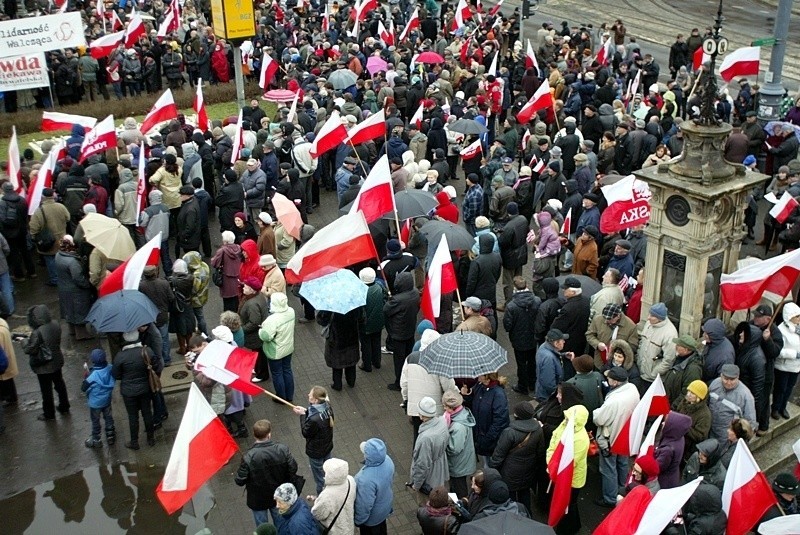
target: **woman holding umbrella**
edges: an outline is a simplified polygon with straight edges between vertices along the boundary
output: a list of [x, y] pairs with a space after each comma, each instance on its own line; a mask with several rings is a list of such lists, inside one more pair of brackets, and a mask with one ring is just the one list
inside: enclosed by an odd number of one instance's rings
[[340, 314], [335, 312], [317, 311], [317, 323], [327, 330], [324, 353], [326, 365], [332, 369], [332, 381], [331, 388], [337, 391], [342, 391], [342, 378], [343, 372], [349, 387], [354, 388], [356, 379], [356, 369], [360, 356], [358, 331], [360, 324], [364, 321], [363, 314], [363, 308], [356, 308], [345, 314]]

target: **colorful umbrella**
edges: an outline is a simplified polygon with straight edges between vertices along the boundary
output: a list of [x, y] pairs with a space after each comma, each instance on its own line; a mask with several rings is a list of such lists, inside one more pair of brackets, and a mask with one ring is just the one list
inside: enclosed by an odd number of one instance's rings
[[428, 63], [432, 64], [437, 63], [444, 63], [445, 59], [440, 55], [434, 52], [430, 51], [426, 51], [418, 55], [415, 62], [420, 63]]
[[275, 192], [272, 198], [272, 202], [277, 218], [286, 229], [289, 235], [299, 240], [303, 224], [302, 217], [298, 209], [294, 203], [282, 194]]
[[332, 273], [318, 278], [303, 282], [300, 293], [315, 309], [344, 314], [354, 309], [365, 305], [368, 288], [352, 271], [345, 269], [340, 269]]
[[131, 257], [136, 249], [128, 229], [118, 220], [98, 213], [88, 213], [81, 221], [80, 225], [83, 230], [86, 241], [96, 248], [109, 259], [124, 261]]
[[373, 76], [377, 73], [381, 71], [386, 71], [388, 66], [387, 62], [378, 56], [370, 56], [367, 60], [366, 67], [369, 73]]
[[508, 362], [506, 349], [486, 335], [479, 333], [466, 331], [445, 334], [426, 347], [420, 354], [419, 365], [429, 373], [435, 375], [452, 378], [472, 378], [495, 372]]
[[279, 103], [288, 103], [293, 101], [295, 97], [295, 92], [283, 89], [275, 89], [266, 92], [262, 97], [263, 100], [268, 101]]

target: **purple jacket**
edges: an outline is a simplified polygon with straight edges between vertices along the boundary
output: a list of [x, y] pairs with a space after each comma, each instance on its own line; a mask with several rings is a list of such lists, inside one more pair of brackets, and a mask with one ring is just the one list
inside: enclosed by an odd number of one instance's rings
[[672, 411], [666, 416], [666, 421], [661, 431], [661, 438], [655, 449], [655, 457], [660, 467], [659, 482], [660, 488], [667, 489], [679, 486], [680, 482], [680, 465], [684, 451], [684, 437], [692, 425], [691, 417]]
[[536, 252], [541, 256], [547, 257], [557, 255], [560, 251], [561, 245], [558, 234], [552, 229], [551, 224], [552, 218], [550, 214], [546, 212], [541, 212], [536, 216], [540, 226], [540, 234]]

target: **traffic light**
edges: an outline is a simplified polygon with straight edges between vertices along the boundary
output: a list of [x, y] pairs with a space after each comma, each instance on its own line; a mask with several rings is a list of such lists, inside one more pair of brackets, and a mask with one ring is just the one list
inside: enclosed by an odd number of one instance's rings
[[523, 19], [526, 19], [532, 15], [531, 6], [531, 0], [523, 0], [522, 3], [522, 15]]

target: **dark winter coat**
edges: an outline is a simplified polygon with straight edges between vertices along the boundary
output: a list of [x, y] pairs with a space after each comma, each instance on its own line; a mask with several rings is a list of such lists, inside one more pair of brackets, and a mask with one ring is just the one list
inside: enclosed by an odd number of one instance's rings
[[500, 249], [500, 253], [503, 267], [511, 270], [522, 267], [527, 263], [528, 257], [527, 243], [526, 239], [528, 231], [528, 222], [523, 215], [518, 215], [513, 217], [507, 222], [498, 236], [498, 242]]
[[453, 513], [450, 506], [442, 508], [433, 508], [429, 505], [417, 508], [417, 519], [422, 530], [423, 535], [448, 535], [457, 533], [459, 525], [458, 519]]
[[234, 226], [234, 214], [244, 209], [244, 190], [241, 183], [237, 182], [225, 183], [220, 189], [215, 199], [215, 205], [219, 210], [219, 216], [220, 226], [222, 230], [233, 230]]
[[509, 334], [509, 339], [514, 349], [526, 351], [535, 349], [537, 344], [535, 333], [535, 320], [541, 304], [541, 299], [528, 290], [513, 292], [510, 300], [506, 304], [506, 309], [503, 319], [503, 326]]
[[[211, 268], [221, 268], [223, 276], [223, 282], [220, 288], [220, 294], [222, 298], [238, 297], [239, 287], [239, 274], [242, 264], [242, 250], [240, 246], [236, 244], [223, 244], [217, 251], [211, 260]], [[256, 248], [252, 246], [253, 255], [257, 254]]]
[[[736, 351], [735, 364], [740, 368], [740, 380], [750, 391], [756, 401], [754, 406], [758, 407], [761, 405], [758, 400], [763, 399], [763, 395], [769, 396], [770, 392], [765, 392], [764, 387], [766, 361], [764, 353], [761, 347], [762, 333], [760, 328], [742, 321], [736, 328], [734, 332], [734, 347]], [[739, 336], [743, 331], [745, 335], [744, 343], [738, 344]]]
[[[36, 375], [53, 373], [61, 369], [64, 364], [64, 357], [60, 347], [61, 333], [60, 325], [52, 319], [49, 308], [44, 305], [36, 305], [27, 310], [27, 322], [32, 331], [29, 337], [21, 341], [22, 350], [29, 356], [29, 362], [32, 370]], [[42, 351], [47, 353], [48, 349], [52, 359], [47, 361], [43, 358]]]
[[244, 346], [249, 349], [256, 351], [262, 347], [262, 342], [259, 336], [259, 330], [263, 322], [269, 315], [269, 306], [263, 293], [259, 292], [243, 302], [240, 307], [239, 314], [244, 335]]
[[112, 373], [113, 377], [120, 382], [120, 392], [123, 397], [134, 397], [148, 394], [151, 392], [149, 380], [148, 370], [143, 357], [143, 352], [147, 353], [152, 363], [154, 359], [152, 353], [149, 348], [144, 348], [141, 343], [126, 344], [122, 350], [113, 358]]
[[484, 234], [479, 236], [479, 255], [470, 265], [465, 293], [467, 297], [472, 296], [482, 299], [487, 299], [494, 307], [497, 301], [496, 294], [496, 286], [501, 274], [501, 259], [499, 254], [492, 252], [494, 245], [494, 238], [489, 234]]
[[655, 457], [659, 464], [660, 472], [658, 479], [661, 490], [680, 486], [680, 467], [683, 457], [685, 444], [684, 437], [691, 427], [692, 421], [690, 417], [680, 413], [671, 411], [667, 416], [661, 432], [661, 437], [655, 449]]
[[199, 250], [201, 239], [201, 216], [199, 204], [195, 197], [191, 197], [187, 200], [182, 202], [177, 218], [177, 235], [178, 243], [184, 251], [195, 250]]
[[306, 414], [300, 416], [301, 433], [306, 440], [306, 445], [305, 452], [308, 457], [316, 459], [324, 458], [331, 453], [333, 446], [333, 430], [334, 414], [332, 408], [327, 401], [320, 404], [315, 404], [308, 408]]
[[590, 299], [583, 294], [567, 299], [561, 308], [559, 314], [552, 323], [551, 328], [558, 329], [570, 336], [566, 342], [563, 351], [568, 352], [573, 352], [577, 357], [585, 352], [586, 344], [586, 332], [588, 327], [590, 311]]
[[696, 380], [701, 380], [703, 371], [702, 364], [702, 359], [696, 352], [692, 352], [688, 357], [679, 357], [677, 356], [671, 368], [662, 377], [666, 393], [670, 403], [676, 403], [686, 394], [686, 389], [690, 383]]
[[712, 318], [707, 321], [703, 326], [703, 331], [710, 337], [710, 343], [706, 345], [706, 349], [703, 358], [703, 365], [704, 369], [703, 376], [703, 381], [709, 384], [720, 375], [723, 364], [733, 364], [735, 359], [735, 351], [732, 344], [726, 337], [726, 329], [724, 324], [720, 319]]
[[58, 283], [59, 305], [62, 319], [71, 324], [83, 324], [93, 302], [94, 288], [90, 282], [77, 254], [60, 251], [55, 255], [55, 265], [58, 276]]
[[[710, 438], [697, 444], [695, 452], [690, 457], [686, 464], [683, 474], [683, 480], [685, 484], [701, 476], [704, 478], [704, 482], [714, 485], [721, 491], [723, 487], [727, 472], [726, 468], [723, 461], [723, 447], [716, 439]], [[707, 462], [700, 465], [698, 451], [702, 451], [707, 458]]]
[[324, 327], [328, 326], [328, 333], [325, 344], [324, 354], [326, 365], [333, 369], [342, 369], [356, 365], [359, 360], [359, 340], [358, 333], [359, 327], [363, 320], [363, 309], [357, 308], [345, 314], [341, 314], [324, 311], [317, 312], [317, 322]]
[[495, 448], [500, 435], [505, 428], [509, 426], [509, 413], [508, 400], [504, 388], [497, 383], [491, 384], [487, 387], [480, 383], [476, 383], [470, 395], [471, 401], [471, 409], [477, 423], [473, 429], [473, 438], [477, 455], [491, 456]]
[[157, 326], [162, 326], [168, 321], [170, 307], [175, 300], [175, 296], [169, 283], [166, 279], [158, 277], [154, 275], [144, 275], [139, 284], [139, 291], [146, 295], [155, 305], [159, 312], [155, 322]]
[[255, 443], [244, 455], [234, 480], [238, 486], [246, 486], [247, 494], [247, 506], [252, 510], [265, 510], [275, 507], [274, 492], [281, 484], [292, 481], [297, 472], [297, 463], [286, 445], [267, 440], [266, 442]]
[[712, 419], [710, 410], [705, 400], [691, 404], [685, 400], [685, 396], [677, 403], [673, 403], [673, 410], [677, 411], [690, 417], [692, 421], [692, 425], [685, 436], [684, 459], [688, 459], [696, 450], [696, 445], [708, 438], [711, 428]]
[[420, 296], [418, 291], [414, 286], [414, 279], [411, 273], [404, 272], [397, 275], [395, 282], [395, 292], [389, 299], [383, 307], [386, 329], [393, 339], [400, 340], [410, 340], [414, 338], [420, 304]]
[[555, 286], [555, 293], [551, 295], [546, 295], [546, 299], [539, 308], [534, 323], [534, 330], [537, 343], [541, 344], [545, 339], [546, 334], [559, 312], [565, 301], [564, 298], [559, 296], [557, 292], [558, 284], [556, 280]]
[[542, 427], [535, 419], [519, 420], [514, 419], [502, 432], [489, 462], [489, 467], [498, 469], [510, 491], [518, 491], [533, 488], [535, 481], [535, 471], [531, 469], [539, 460], [544, 458], [547, 447]]
[[369, 334], [378, 333], [383, 329], [385, 321], [384, 319], [383, 308], [386, 302], [386, 293], [382, 285], [375, 283], [371, 283], [368, 287], [366, 302], [364, 310], [365, 321], [362, 327], [364, 333]]
[[664, 531], [664, 535], [717, 535], [723, 533], [727, 525], [727, 518], [725, 513], [722, 509], [721, 491], [716, 486], [702, 482], [682, 508], [684, 525], [671, 525]]

